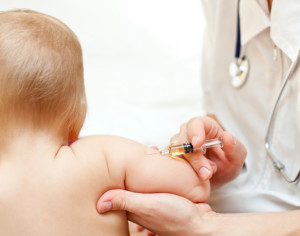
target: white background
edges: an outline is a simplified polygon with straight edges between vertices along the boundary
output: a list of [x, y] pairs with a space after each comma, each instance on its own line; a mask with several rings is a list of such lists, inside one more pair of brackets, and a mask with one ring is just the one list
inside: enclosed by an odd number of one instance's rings
[[201, 44], [204, 25], [203, 14], [199, 0], [113, 0], [83, 1], [75, 0], [71, 1], [61, 0], [44, 1], [38, 0], [0, 0], [1, 10], [10, 10], [16, 8], [25, 8], [39, 11], [49, 14], [58, 18], [68, 25], [77, 35], [82, 45], [84, 57], [85, 75], [85, 81], [88, 103], [88, 112], [86, 121], [82, 130], [81, 136], [93, 134], [114, 134], [130, 138], [149, 145], [163, 146], [168, 144], [169, 138], [178, 131], [181, 123], [194, 116], [202, 114], [201, 104], [200, 69]]

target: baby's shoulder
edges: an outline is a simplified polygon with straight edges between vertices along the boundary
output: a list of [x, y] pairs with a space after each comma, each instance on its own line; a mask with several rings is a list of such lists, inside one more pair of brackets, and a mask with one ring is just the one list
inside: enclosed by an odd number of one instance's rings
[[70, 145], [62, 147], [57, 156], [56, 161], [58, 169], [64, 170], [63, 176], [70, 172], [72, 177], [70, 182], [72, 181], [81, 186], [88, 186], [92, 189], [86, 189], [86, 192], [93, 192], [99, 194], [103, 189], [113, 188], [114, 184], [115, 178], [111, 178], [114, 171], [110, 171], [110, 167], [114, 168], [108, 165], [107, 157], [105, 153], [105, 148], [106, 143], [110, 143], [108, 136], [95, 135], [81, 138], [76, 141]]
[[92, 136], [88, 136], [80, 138], [68, 146], [66, 146], [62, 147], [58, 154], [58, 159], [64, 159], [66, 160], [70, 158], [76, 163], [82, 167], [94, 166], [100, 168], [105, 168], [105, 165], [104, 166], [103, 163], [105, 164], [105, 159], [104, 143], [107, 138], [105, 136], [96, 135]]
[[125, 149], [129, 147], [131, 148], [135, 146], [140, 146], [134, 141], [123, 137], [111, 135], [94, 135], [90, 136], [82, 137], [70, 145], [70, 147], [74, 154], [79, 158], [87, 158], [87, 157], [91, 158], [96, 157], [96, 158], [103, 157], [107, 156], [107, 154], [112, 155], [118, 153], [123, 149]]
[[81, 137], [70, 145], [69, 146], [70, 149], [77, 158], [84, 158], [93, 155], [98, 155], [102, 153], [103, 151], [103, 147], [104, 143], [102, 143], [106, 140], [106, 136], [102, 135], [93, 135], [91, 136]]
[[[91, 173], [108, 173], [109, 177], [114, 179], [115, 177], [119, 178], [120, 173], [122, 173], [121, 169], [123, 169], [121, 165], [122, 165], [119, 152], [115, 152], [120, 148], [120, 145], [126, 143], [126, 139], [121, 137], [109, 135], [94, 135], [80, 138], [69, 146], [69, 150], [71, 151], [74, 158], [79, 165], [81, 169], [84, 169]], [[118, 161], [115, 160], [118, 159]]]
[[[76, 160], [86, 169], [91, 173], [93, 172], [95, 173], [102, 174], [106, 173], [109, 179], [113, 181], [114, 183], [119, 182], [123, 184], [125, 172], [126, 158], [124, 158], [124, 154], [128, 148], [134, 152], [134, 149], [132, 147], [136, 146], [136, 142], [122, 137], [111, 135], [95, 135], [91, 136], [83, 137], [72, 143], [69, 147], [74, 155]], [[120, 189], [121, 185], [117, 184]]]
[[90, 159], [90, 160], [95, 158], [98, 160], [105, 157], [105, 151], [111, 149], [114, 145], [114, 143], [123, 138], [115, 136], [109, 135], [90, 135], [92, 136], [88, 136], [80, 138], [74, 142], [69, 146], [70, 149], [77, 159], [83, 159], [85, 160]]

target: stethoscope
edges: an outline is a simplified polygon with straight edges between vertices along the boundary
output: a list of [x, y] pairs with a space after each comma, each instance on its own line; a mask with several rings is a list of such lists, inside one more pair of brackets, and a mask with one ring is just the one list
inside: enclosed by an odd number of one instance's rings
[[231, 83], [234, 88], [239, 88], [243, 86], [246, 82], [248, 76], [249, 70], [249, 62], [246, 56], [245, 55], [241, 56], [241, 42], [240, 21], [240, 17], [239, 10], [240, 0], [238, 1], [237, 12], [237, 35], [236, 40], [235, 57], [235, 61], [230, 64], [229, 70], [229, 74], [231, 79]]
[[[274, 128], [275, 118], [279, 105], [279, 101], [288, 81], [292, 78], [293, 73], [297, 67], [300, 60], [300, 51], [299, 49], [297, 57], [290, 67], [288, 71], [283, 80], [283, 82], [276, 99], [275, 104], [273, 107], [270, 118], [267, 131], [265, 138], [265, 149], [267, 154], [271, 160], [274, 167], [288, 183], [297, 183], [300, 179], [300, 169], [295, 178], [291, 178], [286, 174], [285, 170], [285, 165], [281, 162], [279, 160], [276, 156], [271, 147], [272, 147], [271, 143], [272, 135]], [[241, 44], [240, 27], [240, 23], [239, 8], [240, 0], [238, 0], [237, 28], [237, 34], [235, 56], [235, 61], [230, 64], [229, 72], [231, 80], [231, 85], [235, 88], [240, 88], [246, 83], [249, 71], [249, 62], [246, 56], [241, 56]]]

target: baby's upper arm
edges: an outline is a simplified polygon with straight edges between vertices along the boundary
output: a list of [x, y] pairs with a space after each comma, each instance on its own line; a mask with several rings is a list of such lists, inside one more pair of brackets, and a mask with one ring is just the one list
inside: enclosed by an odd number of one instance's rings
[[70, 146], [79, 160], [93, 166], [91, 166], [92, 172], [97, 172], [97, 168], [101, 172], [106, 173], [109, 188], [125, 188], [131, 191], [148, 193], [159, 192], [164, 192], [176, 194], [190, 199], [195, 202], [202, 202], [208, 199], [209, 193], [209, 182], [200, 180], [190, 165], [184, 160], [176, 160], [167, 156], [155, 155], [147, 155], [156, 151], [144, 145], [138, 143], [131, 140], [115, 136], [92, 136], [79, 140]]
[[111, 159], [118, 162], [111, 167], [113, 168], [118, 163], [118, 164], [122, 163], [121, 169], [124, 168], [125, 172], [124, 181], [126, 189], [131, 191], [148, 193], [161, 192], [165, 192], [179, 195], [187, 198], [195, 202], [202, 202], [207, 200], [210, 194], [210, 185], [209, 181], [202, 181], [193, 169], [188, 163], [188, 162], [182, 159], [174, 159], [168, 156], [156, 155], [147, 155], [158, 151], [154, 149], [128, 139], [118, 137], [114, 137], [112, 142], [114, 145], [110, 149], [106, 151], [109, 164]]

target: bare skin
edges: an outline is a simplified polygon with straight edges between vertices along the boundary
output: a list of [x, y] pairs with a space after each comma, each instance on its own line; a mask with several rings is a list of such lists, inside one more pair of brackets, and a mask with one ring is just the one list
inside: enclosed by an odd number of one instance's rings
[[60, 140], [41, 132], [22, 131], [16, 136], [8, 138], [5, 146], [1, 145], [0, 162], [0, 235], [7, 235], [125, 235], [129, 234], [126, 214], [123, 210], [102, 215], [98, 214], [96, 208], [97, 199], [108, 189], [128, 189], [132, 191], [146, 192], [168, 192], [184, 196], [195, 202], [204, 201], [209, 197], [209, 182], [200, 180], [188, 163], [159, 155], [150, 156], [146, 154], [156, 150], [126, 139], [112, 136], [94, 136], [81, 139], [69, 146], [62, 145]]

